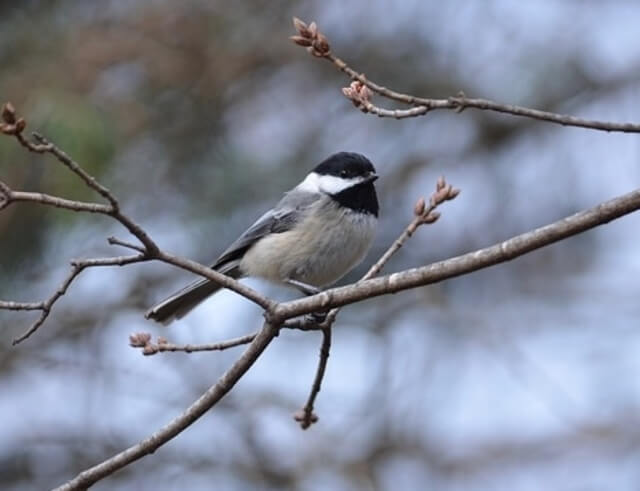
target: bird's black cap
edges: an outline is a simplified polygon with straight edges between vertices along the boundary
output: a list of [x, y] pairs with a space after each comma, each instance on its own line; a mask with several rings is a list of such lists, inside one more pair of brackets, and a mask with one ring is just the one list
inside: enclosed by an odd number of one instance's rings
[[350, 178], [369, 175], [376, 172], [372, 163], [364, 156], [358, 153], [346, 152], [340, 152], [332, 155], [315, 167], [314, 172], [320, 175], [331, 175], [339, 177]]

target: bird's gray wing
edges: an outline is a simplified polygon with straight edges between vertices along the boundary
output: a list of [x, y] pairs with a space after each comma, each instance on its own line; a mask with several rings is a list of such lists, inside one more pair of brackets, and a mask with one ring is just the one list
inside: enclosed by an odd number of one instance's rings
[[231, 262], [240, 259], [249, 248], [259, 239], [271, 233], [281, 233], [289, 230], [303, 217], [310, 206], [320, 198], [320, 194], [307, 192], [296, 191], [287, 193], [274, 208], [266, 212], [220, 255], [213, 265], [212, 269], [218, 269]]
[[[270, 233], [281, 233], [291, 229], [295, 224], [305, 216], [305, 211], [321, 196], [315, 193], [296, 192], [287, 194], [274, 208], [263, 215], [233, 243], [225, 250], [212, 267], [218, 271], [234, 278], [240, 277], [239, 263], [244, 253], [259, 239]], [[172, 295], [148, 311], [146, 317], [166, 324], [175, 318], [180, 318], [187, 314], [201, 302], [220, 288], [218, 284], [207, 279], [200, 279]]]

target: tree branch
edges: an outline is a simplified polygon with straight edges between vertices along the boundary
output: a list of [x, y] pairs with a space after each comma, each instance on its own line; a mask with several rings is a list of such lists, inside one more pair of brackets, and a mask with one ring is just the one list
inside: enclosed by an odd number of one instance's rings
[[109, 265], [119, 265], [156, 259], [203, 276], [241, 295], [266, 309], [272, 309], [276, 303], [236, 280], [198, 263], [161, 251], [148, 234], [138, 224], [120, 211], [120, 206], [116, 197], [62, 150], [39, 134], [33, 133], [36, 143], [28, 140], [22, 135], [27, 124], [24, 118], [17, 118], [15, 109], [11, 103], [5, 103], [1, 111], [0, 132], [16, 138], [21, 145], [33, 152], [51, 154], [72, 172], [81, 178], [84, 183], [106, 199], [109, 204], [92, 203], [70, 200], [41, 193], [14, 191], [5, 183], [0, 180], [0, 211], [15, 202], [31, 202], [76, 211], [102, 214], [113, 218], [125, 227], [141, 242], [141, 246], [114, 238], [108, 239], [111, 244], [123, 246], [138, 251], [140, 255], [77, 261], [73, 263], [72, 271], [62, 284], [50, 298], [44, 301], [23, 303], [8, 301], [0, 301], [0, 309], [15, 310], [42, 310], [41, 316], [29, 328], [26, 332], [12, 341], [14, 345], [28, 338], [44, 323], [56, 301], [63, 296], [74, 279], [87, 267]]
[[592, 208], [575, 214], [553, 223], [522, 234], [492, 246], [442, 261], [342, 287], [330, 289], [315, 295], [279, 304], [273, 313], [274, 319], [285, 319], [311, 312], [329, 308], [342, 306], [378, 296], [432, 284], [504, 262], [624, 216], [640, 209], [640, 189], [602, 203]]
[[[293, 42], [306, 48], [315, 57], [326, 59], [357, 83], [342, 91], [361, 111], [373, 113], [381, 117], [392, 117], [397, 119], [425, 115], [431, 110], [446, 109], [460, 112], [467, 108], [497, 112], [544, 121], [561, 125], [578, 127], [596, 130], [635, 133], [640, 132], [640, 124], [632, 123], [621, 123], [586, 119], [509, 104], [504, 104], [481, 98], [468, 98], [462, 92], [455, 96], [444, 99], [425, 98], [394, 91], [369, 80], [331, 52], [329, 41], [325, 35], [320, 32], [314, 22], [308, 25], [295, 17], [292, 22], [299, 34], [290, 38]], [[404, 110], [389, 110], [380, 108], [372, 104], [369, 100], [372, 91], [388, 99], [407, 104], [414, 107]], [[361, 91], [360, 86], [367, 87], [370, 91]]]
[[52, 295], [46, 300], [41, 302], [19, 303], [8, 301], [0, 301], [0, 309], [17, 310], [40, 310], [41, 313], [39, 317], [24, 333], [13, 339], [12, 344], [15, 345], [25, 340], [38, 330], [48, 317], [55, 303], [65, 294], [72, 283], [79, 274], [85, 269], [89, 267], [123, 265], [144, 261], [147, 259], [144, 254], [136, 254], [136, 255], [112, 257], [108, 258], [97, 258], [71, 261], [72, 269], [67, 276]]
[[78, 212], [85, 212], [111, 215], [111, 208], [107, 205], [96, 203], [76, 201], [62, 198], [41, 193], [31, 192], [13, 191], [4, 183], [0, 182], [0, 191], [3, 195], [3, 203], [0, 209], [6, 207], [15, 202], [31, 202], [53, 207], [65, 209]]
[[147, 438], [93, 467], [82, 472], [66, 483], [59, 487], [54, 491], [61, 491], [84, 490], [109, 475], [137, 460], [153, 452], [179, 434], [196, 421], [227, 394], [254, 363], [278, 333], [278, 327], [266, 322], [258, 334], [236, 362], [198, 399], [181, 414]]

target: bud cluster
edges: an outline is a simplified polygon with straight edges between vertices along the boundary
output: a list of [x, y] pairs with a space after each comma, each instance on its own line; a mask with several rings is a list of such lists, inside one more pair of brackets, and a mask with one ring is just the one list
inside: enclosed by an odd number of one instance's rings
[[322, 57], [329, 55], [330, 51], [330, 46], [328, 40], [325, 35], [318, 31], [316, 23], [312, 21], [309, 25], [294, 16], [293, 21], [294, 26], [298, 33], [298, 35], [292, 36], [289, 38], [296, 44], [305, 47], [313, 56]]
[[1, 112], [2, 123], [0, 123], [0, 132], [9, 135], [16, 135], [22, 133], [26, 126], [26, 121], [22, 118], [16, 118], [16, 111], [13, 105], [9, 101], [3, 105]]
[[161, 337], [157, 338], [157, 343], [153, 343], [151, 334], [142, 332], [134, 333], [129, 336], [129, 342], [130, 346], [137, 348], [142, 348], [142, 353], [146, 356], [152, 355], [158, 353], [160, 350], [160, 346], [168, 344], [168, 342], [165, 338]]
[[366, 106], [370, 103], [370, 100], [373, 93], [366, 85], [359, 81], [353, 81], [350, 86], [342, 89], [343, 94], [358, 108], [365, 112], [367, 112]]
[[414, 209], [414, 215], [420, 219], [419, 222], [422, 224], [430, 224], [435, 222], [440, 218], [440, 213], [434, 210], [435, 208], [446, 201], [452, 200], [456, 198], [460, 192], [460, 189], [454, 188], [449, 184], [447, 184], [444, 177], [440, 177], [436, 184], [436, 189], [430, 198], [428, 208], [423, 197], [419, 198], [415, 204]]

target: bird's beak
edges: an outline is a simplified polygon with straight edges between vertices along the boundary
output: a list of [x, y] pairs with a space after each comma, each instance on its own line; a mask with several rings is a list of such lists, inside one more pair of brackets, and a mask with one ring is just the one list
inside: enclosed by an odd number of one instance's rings
[[373, 182], [378, 179], [379, 176], [377, 174], [373, 173], [371, 173], [362, 181], [366, 183]]

